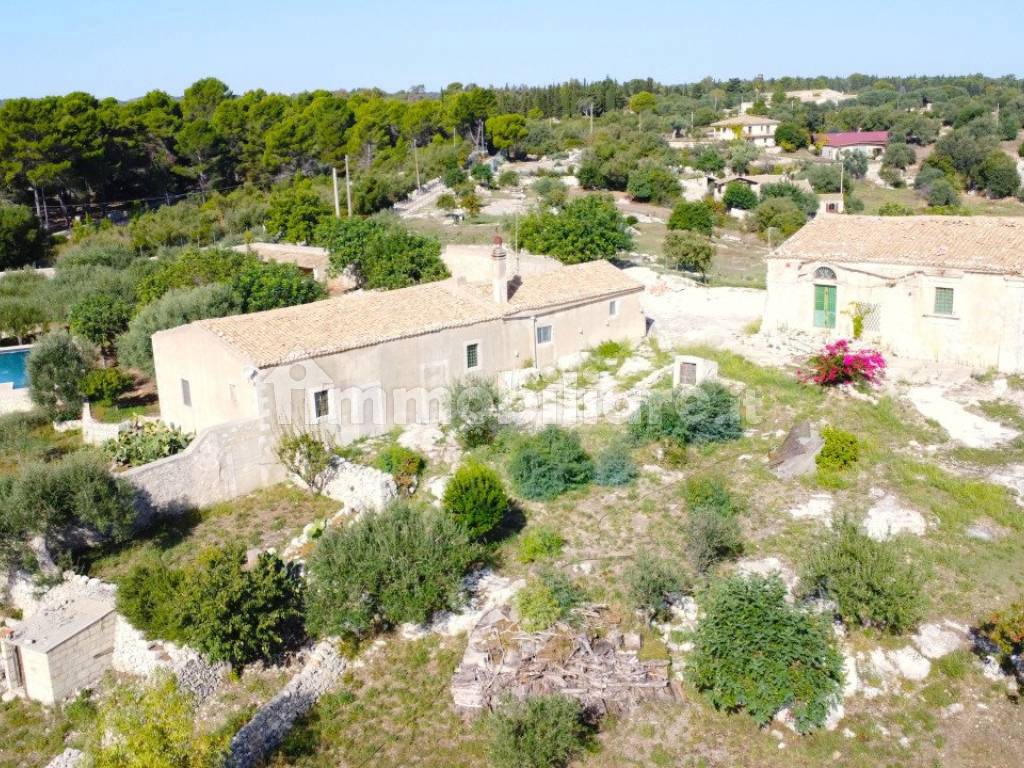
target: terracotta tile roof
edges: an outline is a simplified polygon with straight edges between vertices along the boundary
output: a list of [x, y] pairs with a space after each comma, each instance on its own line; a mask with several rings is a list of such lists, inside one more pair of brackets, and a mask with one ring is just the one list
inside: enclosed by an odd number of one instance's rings
[[497, 319], [524, 311], [588, 300], [625, 292], [642, 290], [642, 286], [609, 263], [602, 261], [564, 267], [547, 273], [527, 276], [511, 293], [508, 305], [498, 305], [490, 299], [490, 285], [468, 284], [447, 280], [394, 290], [353, 293], [313, 303], [263, 312], [197, 321], [198, 325], [217, 335], [259, 368], [375, 345], [379, 343]]
[[891, 217], [840, 215], [815, 218], [774, 251], [768, 258], [794, 258], [807, 261], [881, 263], [957, 269], [974, 272], [1024, 274], [1024, 218], [975, 216], [969, 217], [923, 216]]
[[824, 140], [825, 146], [840, 148], [865, 145], [886, 145], [889, 138], [889, 131], [855, 131], [853, 132], [838, 132], [818, 134], [814, 137], [816, 141]]
[[738, 125], [742, 126], [755, 125], [778, 125], [780, 121], [764, 116], [759, 116], [747, 114], [742, 114], [711, 123], [711, 127], [726, 127]]

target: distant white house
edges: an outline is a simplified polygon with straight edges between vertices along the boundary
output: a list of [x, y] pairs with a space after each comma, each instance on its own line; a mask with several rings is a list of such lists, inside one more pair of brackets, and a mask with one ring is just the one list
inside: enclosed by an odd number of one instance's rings
[[711, 123], [709, 136], [718, 141], [729, 141], [740, 138], [760, 147], [775, 147], [774, 134], [780, 121], [768, 117], [746, 114], [742, 114]]
[[870, 158], [878, 157], [883, 153], [889, 140], [889, 131], [855, 131], [853, 132], [838, 132], [819, 134], [815, 135], [815, 143], [822, 145], [822, 156], [831, 160], [837, 160], [843, 155], [858, 151], [863, 153]]
[[811, 185], [806, 179], [791, 179], [788, 175], [776, 174], [745, 174], [726, 177], [722, 179], [711, 176], [707, 178], [708, 188], [707, 192], [718, 202], [723, 198], [726, 187], [733, 182], [743, 183], [750, 187], [752, 191], [759, 195], [763, 186], [767, 184], [790, 183], [808, 192], [813, 192]]
[[851, 99], [856, 98], [856, 94], [851, 94], [827, 88], [821, 89], [810, 89], [786, 91], [786, 97], [789, 99], [795, 99], [803, 103], [811, 103], [820, 105], [832, 102], [837, 103]]

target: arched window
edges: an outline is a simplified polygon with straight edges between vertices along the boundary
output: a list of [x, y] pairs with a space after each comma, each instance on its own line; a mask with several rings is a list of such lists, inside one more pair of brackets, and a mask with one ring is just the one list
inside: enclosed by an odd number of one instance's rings
[[818, 280], [825, 280], [836, 281], [836, 273], [829, 267], [822, 266], [822, 267], [817, 268], [814, 274], [814, 278]]

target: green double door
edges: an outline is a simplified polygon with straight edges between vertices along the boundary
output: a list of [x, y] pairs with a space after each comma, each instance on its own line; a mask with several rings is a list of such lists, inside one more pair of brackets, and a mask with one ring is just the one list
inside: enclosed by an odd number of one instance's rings
[[837, 287], [833, 285], [822, 285], [816, 284], [814, 296], [814, 326], [821, 328], [836, 328], [836, 305]]

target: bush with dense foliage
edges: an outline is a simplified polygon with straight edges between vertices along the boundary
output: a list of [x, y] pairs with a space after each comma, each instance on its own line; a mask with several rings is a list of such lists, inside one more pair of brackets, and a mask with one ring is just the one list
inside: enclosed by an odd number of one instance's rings
[[568, 265], [592, 260], [612, 257], [617, 253], [632, 247], [632, 239], [628, 233], [624, 218], [610, 197], [599, 195], [590, 195], [570, 202], [558, 213], [547, 210], [535, 211], [522, 218], [519, 224], [519, 241], [521, 246], [535, 253], [553, 256]]
[[72, 334], [84, 338], [97, 346], [106, 354], [111, 350], [117, 337], [127, 330], [130, 321], [134, 313], [134, 308], [130, 302], [122, 298], [105, 294], [96, 293], [84, 297], [72, 306], [68, 313], [69, 329]]
[[816, 465], [819, 469], [827, 471], [842, 471], [852, 466], [858, 461], [860, 453], [860, 442], [854, 434], [831, 426], [827, 426], [822, 429], [821, 434], [824, 442], [822, 447], [815, 458]]
[[529, 563], [556, 557], [560, 554], [565, 543], [565, 539], [554, 529], [544, 526], [530, 527], [521, 535], [518, 546], [518, 558], [520, 562]]
[[584, 450], [576, 433], [551, 425], [536, 434], [525, 437], [513, 448], [508, 463], [508, 474], [517, 493], [526, 499], [545, 500], [554, 498], [570, 489], [586, 485], [592, 480], [594, 469], [593, 462]]
[[584, 751], [591, 737], [591, 729], [585, 720], [583, 706], [575, 699], [559, 695], [532, 697], [523, 701], [507, 700], [488, 718], [487, 727], [490, 735], [488, 751], [489, 764], [495, 768], [566, 768], [572, 760]]
[[539, 199], [542, 205], [548, 208], [554, 208], [559, 209], [563, 207], [568, 200], [568, 188], [560, 178], [548, 176], [541, 176], [532, 184], [532, 189]]
[[1016, 195], [1021, 186], [1021, 179], [1015, 160], [1001, 150], [992, 150], [981, 164], [979, 171], [979, 186], [983, 187], [990, 198], [1003, 198]]
[[752, 210], [758, 205], [758, 197], [748, 183], [734, 180], [730, 182], [726, 185], [722, 200], [727, 209]]
[[28, 465], [8, 487], [6, 501], [22, 515], [30, 532], [43, 532], [58, 540], [69, 527], [86, 526], [115, 541], [124, 541], [131, 535], [136, 519], [134, 504], [134, 489], [128, 482], [112, 475], [100, 453], [79, 450], [55, 462]]
[[633, 607], [640, 611], [649, 619], [665, 621], [671, 617], [671, 604], [688, 591], [691, 585], [671, 561], [641, 552], [627, 570], [625, 576], [628, 597]]
[[470, 542], [464, 528], [450, 517], [438, 511], [419, 509], [404, 501], [395, 503], [382, 512], [364, 516], [348, 526], [329, 529], [320, 540], [308, 563], [307, 624], [311, 632], [321, 636], [339, 635], [357, 639], [366, 637], [373, 632], [407, 622], [423, 623], [436, 611], [457, 608], [463, 599], [463, 576], [481, 555], [478, 546]]
[[632, 438], [642, 443], [668, 438], [680, 444], [703, 444], [736, 439], [743, 433], [737, 397], [719, 382], [705, 381], [687, 395], [677, 389], [667, 393], [657, 392], [650, 394], [629, 421], [628, 429]]
[[269, 660], [297, 644], [304, 636], [302, 607], [304, 587], [298, 568], [267, 552], [261, 553], [253, 566], [247, 568], [245, 546], [238, 544], [204, 550], [194, 562], [180, 569], [171, 569], [157, 557], [135, 566], [122, 581], [117, 592], [117, 608], [133, 625], [149, 636], [186, 643], [200, 651], [212, 661], [226, 661], [237, 667], [258, 660]]
[[192, 435], [185, 433], [177, 427], [168, 425], [158, 421], [136, 421], [112, 440], [105, 445], [105, 451], [115, 465], [123, 467], [140, 466], [181, 452], [191, 443]]
[[284, 432], [278, 439], [275, 451], [278, 458], [286, 469], [301, 480], [313, 493], [320, 494], [330, 479], [336, 456], [329, 441], [326, 436], [309, 432]]
[[78, 418], [82, 407], [81, 384], [91, 367], [89, 354], [64, 330], [55, 330], [43, 337], [32, 349], [27, 359], [27, 372], [29, 380], [29, 392], [32, 402], [44, 410], [54, 420]]
[[656, 162], [645, 161], [629, 173], [626, 192], [635, 201], [666, 205], [677, 199], [681, 193], [679, 178], [672, 170]]
[[413, 233], [393, 221], [381, 218], [363, 219], [331, 219], [324, 220], [316, 232], [315, 241], [330, 251], [331, 268], [335, 275], [350, 269], [363, 287], [393, 289], [447, 278], [450, 274], [440, 257], [441, 247], [437, 239]]
[[684, 231], [667, 231], [663, 244], [663, 250], [667, 266], [678, 270], [700, 274], [702, 280], [706, 281], [706, 274], [712, 264], [716, 249], [708, 237], [696, 232]]
[[808, 191], [804, 188], [788, 181], [780, 182], [762, 185], [760, 193], [762, 201], [778, 200], [779, 199], [792, 201], [806, 216], [812, 216], [817, 213], [819, 205], [818, 196], [812, 191]]
[[151, 375], [155, 375], [151, 337], [154, 333], [198, 320], [234, 314], [235, 310], [231, 287], [223, 284], [209, 284], [190, 289], [173, 289], [144, 308], [130, 322], [128, 331], [119, 338], [117, 344], [118, 358], [121, 364], [135, 368]]
[[419, 453], [398, 443], [394, 442], [387, 445], [379, 452], [373, 464], [376, 468], [393, 476], [400, 492], [404, 495], [409, 495], [414, 492], [419, 478], [426, 466], [426, 459]]
[[615, 440], [606, 448], [597, 455], [594, 461], [594, 482], [603, 486], [620, 486], [630, 484], [638, 475], [638, 471], [627, 444], [621, 440]]
[[850, 520], [835, 522], [829, 536], [810, 556], [801, 575], [801, 591], [806, 595], [829, 599], [835, 602], [838, 613], [846, 623], [875, 627], [896, 635], [914, 629], [923, 616], [924, 599], [921, 580], [914, 565], [908, 562], [899, 545], [892, 541], [878, 542], [866, 535]]
[[457, 469], [445, 487], [442, 504], [443, 510], [464, 528], [471, 539], [478, 539], [486, 536], [502, 522], [509, 506], [509, 500], [502, 481], [497, 472], [483, 464], [471, 462], [462, 465]]
[[134, 377], [130, 374], [117, 367], [97, 368], [92, 370], [82, 379], [79, 389], [82, 396], [91, 403], [110, 405], [114, 403], [118, 397], [134, 385]]
[[832, 386], [844, 384], [873, 384], [878, 382], [884, 374], [886, 364], [883, 356], [878, 351], [870, 349], [852, 350], [848, 340], [840, 339], [826, 345], [821, 351], [808, 358], [806, 365], [800, 372], [801, 380], [823, 386]]
[[29, 207], [20, 205], [7, 204], [0, 198], [0, 270], [6, 270], [32, 264], [46, 256], [47, 238]]
[[910, 216], [916, 213], [915, 209], [900, 203], [894, 201], [890, 201], [879, 206], [878, 213], [879, 216]]
[[809, 146], [811, 142], [811, 137], [809, 131], [803, 126], [793, 122], [781, 122], [776, 128], [774, 136], [775, 142], [787, 152], [792, 152], [798, 149]]
[[725, 514], [712, 507], [697, 507], [690, 510], [684, 528], [687, 555], [690, 563], [698, 574], [706, 574], [719, 562], [737, 556], [742, 552], [743, 544], [738, 520], [735, 516]]
[[471, 377], [454, 381], [446, 394], [446, 409], [448, 413], [448, 427], [455, 436], [462, 447], [469, 449], [492, 443], [503, 423], [502, 410], [502, 394], [496, 383], [493, 380]]
[[787, 198], [770, 198], [762, 201], [754, 210], [753, 221], [758, 231], [773, 236], [789, 237], [801, 228], [807, 222], [807, 215], [791, 200]]
[[823, 724], [832, 705], [839, 700], [843, 682], [843, 664], [828, 618], [811, 614], [785, 601], [786, 588], [779, 578], [731, 577], [713, 584], [703, 603], [704, 616], [695, 633], [695, 647], [687, 666], [689, 679], [698, 690], [705, 694], [716, 708], [731, 712], [744, 710], [761, 726], [767, 725], [782, 708], [790, 708], [799, 732], [807, 732]]
[[711, 509], [725, 517], [733, 517], [743, 512], [745, 505], [731, 493], [723, 481], [716, 477], [704, 475], [697, 475], [687, 479], [684, 488], [684, 496], [689, 510], [704, 509]]
[[49, 318], [48, 310], [32, 298], [4, 297], [0, 299], [0, 334], [9, 337], [13, 337], [19, 345], [24, 343], [25, 338], [36, 333], [46, 322]]
[[325, 298], [327, 294], [324, 286], [294, 264], [252, 261], [243, 265], [232, 277], [229, 283], [232, 293], [232, 300], [236, 313], [250, 313], [308, 303]]
[[574, 609], [581, 604], [583, 597], [582, 593], [567, 576], [556, 571], [545, 569], [535, 576], [531, 577], [513, 599], [520, 625], [528, 632], [538, 632], [548, 629], [557, 622], [569, 619]]
[[1024, 600], [1018, 600], [1006, 608], [992, 612], [979, 626], [979, 632], [997, 646], [1005, 661], [1024, 654]]
[[297, 183], [275, 189], [270, 195], [266, 223], [268, 233], [289, 242], [303, 243], [312, 242], [314, 233], [321, 220], [331, 215], [332, 211], [329, 206], [313, 188], [308, 179]]
[[667, 224], [668, 230], [689, 230], [701, 233], [708, 236], [712, 236], [714, 220], [714, 207], [709, 201], [705, 200], [691, 202], [683, 200], [679, 202], [673, 210]]
[[198, 719], [191, 696], [179, 688], [174, 675], [165, 674], [141, 686], [137, 683], [120, 684], [101, 699], [95, 726], [86, 749], [88, 764], [94, 768], [217, 768], [222, 765], [228, 748], [229, 733], [210, 733]]

